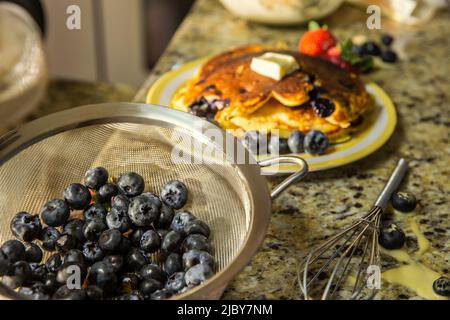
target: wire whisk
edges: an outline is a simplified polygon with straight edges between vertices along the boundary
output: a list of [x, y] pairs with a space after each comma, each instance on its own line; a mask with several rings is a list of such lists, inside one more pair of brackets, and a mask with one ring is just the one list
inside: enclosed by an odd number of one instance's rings
[[365, 215], [343, 230], [315, 248], [305, 256], [298, 270], [298, 281], [302, 298], [307, 299], [319, 297], [323, 300], [336, 298], [339, 291], [339, 298], [356, 299], [372, 299], [376, 294], [381, 276], [380, 267], [380, 251], [378, 243], [378, 237], [381, 218], [391, 196], [398, 188], [408, 169], [408, 162], [404, 159], [400, 159], [384, 188], [373, 206]]

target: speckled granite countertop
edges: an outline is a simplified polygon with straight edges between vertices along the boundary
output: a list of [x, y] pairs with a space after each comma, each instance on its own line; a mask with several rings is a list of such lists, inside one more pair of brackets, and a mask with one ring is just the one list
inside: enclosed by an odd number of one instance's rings
[[[332, 17], [324, 21], [341, 40], [357, 34], [364, 34], [370, 38], [378, 39], [384, 30], [396, 36], [395, 48], [401, 56], [401, 62], [366, 76], [367, 81], [375, 81], [387, 91], [396, 105], [399, 121], [393, 136], [385, 146], [367, 158], [343, 167], [309, 175], [306, 179], [291, 187], [275, 201], [270, 227], [264, 245], [249, 265], [229, 286], [223, 297], [227, 299], [294, 299], [298, 297], [298, 289], [293, 286], [298, 258], [306, 249], [332, 234], [342, 226], [350, 223], [364, 211], [370, 208], [398, 159], [404, 157], [409, 159], [412, 168], [402, 188], [412, 191], [420, 200], [419, 208], [412, 214], [395, 214], [394, 218], [407, 231], [407, 251], [417, 250], [417, 241], [406, 222], [409, 217], [414, 218], [434, 249], [425, 254], [423, 259], [426, 264], [441, 274], [448, 274], [450, 250], [449, 233], [450, 227], [449, 218], [450, 170], [448, 165], [450, 158], [450, 101], [450, 65], [448, 61], [450, 54], [450, 12], [442, 12], [422, 29], [405, 28], [386, 19], [382, 21], [383, 30], [372, 31], [365, 28], [365, 16], [364, 11], [345, 5]], [[216, 0], [198, 0], [190, 14], [182, 24], [162, 58], [138, 95], [137, 100], [143, 100], [148, 89], [157, 78], [175, 65], [203, 56], [220, 52], [231, 47], [253, 43], [273, 44], [282, 41], [294, 48], [305, 27], [281, 28], [269, 27], [246, 22], [229, 14]], [[384, 283], [377, 298], [392, 299], [419, 299], [416, 293], [402, 287]], [[393, 262], [386, 258], [384, 267], [390, 267]], [[280, 179], [270, 179], [269, 184], [274, 185]]]
[[[407, 232], [407, 251], [417, 250], [417, 241], [406, 222], [410, 217], [414, 218], [434, 249], [426, 253], [423, 259], [426, 264], [441, 274], [448, 274], [449, 258], [450, 170], [448, 165], [450, 157], [450, 107], [449, 98], [450, 86], [448, 58], [450, 54], [450, 13], [441, 13], [423, 29], [411, 29], [399, 26], [383, 19], [383, 28], [396, 36], [396, 46], [401, 55], [401, 62], [388, 69], [384, 69], [367, 76], [367, 81], [375, 81], [387, 91], [395, 103], [399, 117], [399, 123], [393, 136], [385, 146], [370, 156], [353, 164], [324, 172], [311, 174], [304, 180], [291, 187], [274, 202], [270, 227], [263, 246], [253, 260], [229, 286], [224, 295], [224, 299], [298, 299], [298, 289], [293, 285], [299, 258], [310, 246], [318, 243], [344, 225], [348, 224], [371, 206], [398, 159], [403, 156], [411, 160], [412, 170], [402, 187], [418, 195], [420, 206], [413, 214], [395, 214], [394, 218]], [[275, 43], [281, 40], [294, 48], [300, 34], [304, 31], [304, 27], [286, 28], [274, 28], [249, 23], [228, 14], [216, 0], [198, 0], [193, 10], [181, 26], [164, 55], [137, 96], [136, 101], [143, 101], [147, 90], [158, 77], [175, 65], [206, 55], [220, 52], [231, 47], [251, 43]], [[79, 105], [113, 101], [130, 101], [134, 95], [134, 89], [122, 86], [61, 81], [53, 81], [49, 87], [49, 93], [41, 105], [27, 120], [53, 112]], [[351, 7], [343, 7], [333, 17], [325, 21], [339, 38], [347, 38], [358, 32], [377, 39], [381, 31], [370, 31], [365, 28], [364, 12]], [[377, 298], [410, 299], [421, 298], [405, 288], [384, 283]], [[390, 267], [393, 261], [385, 258], [384, 267]], [[270, 186], [278, 183], [280, 179], [269, 179]], [[346, 17], [344, 22], [338, 17]]]

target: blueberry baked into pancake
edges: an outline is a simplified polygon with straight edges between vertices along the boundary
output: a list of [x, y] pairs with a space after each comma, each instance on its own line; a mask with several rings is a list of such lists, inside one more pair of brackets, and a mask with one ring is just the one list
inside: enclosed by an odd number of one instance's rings
[[251, 45], [232, 50], [215, 56], [202, 65], [194, 78], [189, 81], [176, 92], [171, 103], [173, 107], [215, 121], [224, 129], [233, 129], [234, 135], [241, 136], [250, 131], [264, 132], [268, 134], [276, 134], [286, 140], [292, 132], [300, 131], [305, 134], [319, 130], [333, 143], [348, 139], [363, 115], [371, 104], [371, 100], [358, 74], [341, 68], [321, 58], [302, 54], [294, 51], [280, 50], [271, 50], [260, 45]]

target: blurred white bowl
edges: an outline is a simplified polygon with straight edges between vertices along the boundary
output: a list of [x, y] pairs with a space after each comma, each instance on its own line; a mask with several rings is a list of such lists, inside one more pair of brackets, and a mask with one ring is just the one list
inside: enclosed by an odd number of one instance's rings
[[332, 13], [342, 4], [343, 0], [220, 0], [223, 5], [233, 14], [247, 20], [266, 24], [277, 25], [289, 25], [306, 23], [310, 20], [319, 19], [324, 17]]
[[47, 68], [40, 31], [37, 25], [28, 13], [21, 7], [12, 3], [0, 3], [0, 128], [4, 129], [10, 126], [16, 125], [16, 123], [34, 109], [44, 94], [48, 80]]

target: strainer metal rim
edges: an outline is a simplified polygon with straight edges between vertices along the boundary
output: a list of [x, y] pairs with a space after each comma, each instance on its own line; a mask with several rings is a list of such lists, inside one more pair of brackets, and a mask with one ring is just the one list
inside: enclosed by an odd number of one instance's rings
[[[226, 286], [248, 263], [257, 251], [264, 239], [268, 228], [271, 211], [271, 199], [266, 179], [260, 174], [260, 168], [253, 156], [237, 139], [214, 124], [190, 114], [172, 109], [167, 107], [136, 103], [104, 103], [106, 104], [89, 105], [70, 109], [52, 114], [33, 121], [0, 137], [0, 166], [20, 152], [29, 146], [55, 134], [74, 129], [96, 124], [117, 123], [121, 122], [126, 123], [157, 124], [165, 126], [182, 128], [202, 134], [201, 130], [215, 129], [221, 131], [226, 139], [234, 139], [236, 149], [222, 151], [230, 157], [232, 152], [243, 152], [251, 164], [232, 164], [239, 172], [249, 191], [251, 210], [248, 232], [235, 257], [229, 264], [202, 285], [193, 288], [185, 293], [176, 296], [177, 299], [211, 299], [219, 298]], [[0, 292], [11, 298], [19, 298], [18, 294], [0, 283]]]

